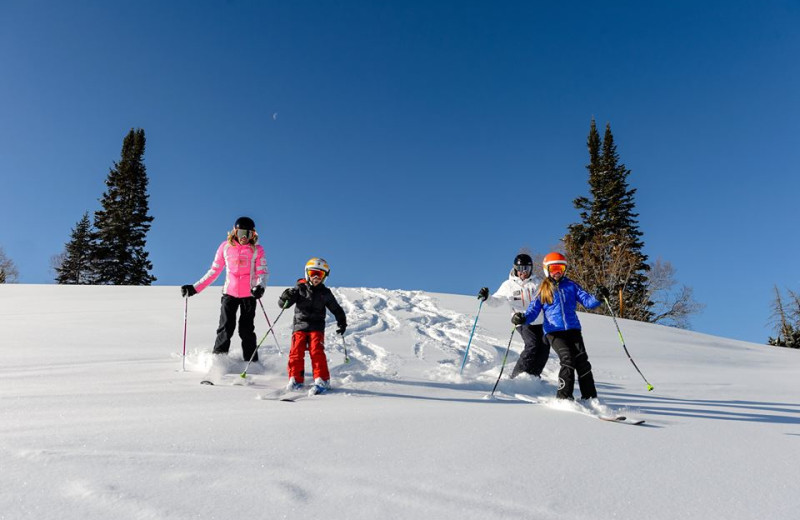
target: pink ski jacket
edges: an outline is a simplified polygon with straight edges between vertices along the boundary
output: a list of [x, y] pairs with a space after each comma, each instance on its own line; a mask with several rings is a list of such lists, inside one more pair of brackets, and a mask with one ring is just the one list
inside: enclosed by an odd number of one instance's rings
[[205, 275], [193, 285], [198, 293], [216, 280], [223, 268], [227, 267], [226, 279], [223, 288], [223, 293], [233, 297], [242, 298], [251, 297], [251, 288], [257, 285], [266, 286], [269, 274], [264, 251], [261, 245], [242, 245], [238, 244], [232, 245], [225, 240], [218, 249], [211, 267]]

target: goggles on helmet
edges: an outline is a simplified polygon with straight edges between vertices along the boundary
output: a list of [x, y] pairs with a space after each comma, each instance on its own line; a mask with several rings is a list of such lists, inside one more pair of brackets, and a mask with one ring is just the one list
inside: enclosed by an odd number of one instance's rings
[[241, 240], [241, 239], [245, 239], [250, 240], [252, 239], [254, 235], [254, 231], [252, 230], [241, 229], [237, 229], [235, 230], [236, 234], [236, 237]]
[[548, 271], [550, 275], [557, 274], [564, 274], [566, 270], [566, 265], [562, 264], [552, 264], [548, 266]]
[[308, 269], [307, 271], [307, 275], [309, 279], [314, 278], [312, 277], [317, 277], [321, 279], [324, 279], [326, 275], [325, 271], [324, 271], [317, 269]]

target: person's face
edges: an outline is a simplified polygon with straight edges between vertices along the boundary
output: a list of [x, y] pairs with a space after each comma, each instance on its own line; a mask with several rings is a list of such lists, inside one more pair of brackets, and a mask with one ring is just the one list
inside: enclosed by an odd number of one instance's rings
[[239, 243], [243, 245], [248, 244], [252, 239], [254, 234], [253, 230], [238, 229], [238, 227], [235, 231], [236, 237]]
[[308, 270], [308, 278], [310, 283], [314, 286], [320, 285], [324, 279], [325, 275], [324, 271], [313, 269]]
[[532, 267], [530, 266], [517, 266], [516, 268], [517, 276], [522, 280], [528, 279], [531, 275], [532, 271]]
[[549, 265], [548, 270], [550, 277], [557, 281], [561, 279], [564, 275], [566, 270], [566, 266], [559, 264]]

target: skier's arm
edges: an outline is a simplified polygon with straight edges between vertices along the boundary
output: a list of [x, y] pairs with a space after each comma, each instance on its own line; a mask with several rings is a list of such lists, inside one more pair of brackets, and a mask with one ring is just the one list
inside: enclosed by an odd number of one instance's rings
[[195, 290], [199, 293], [216, 280], [226, 265], [224, 254], [226, 243], [222, 243], [219, 247], [215, 255], [215, 257], [210, 268], [204, 276], [194, 284]]
[[577, 297], [581, 304], [587, 309], [593, 309], [601, 305], [601, 302], [591, 294], [584, 290], [579, 284], [575, 283]]
[[336, 319], [338, 327], [337, 333], [343, 334], [347, 326], [346, 314], [338, 302], [333, 294], [330, 291], [326, 300], [326, 306], [329, 311], [333, 314]]
[[257, 286], [266, 287], [268, 282], [269, 274], [264, 250], [262, 246], [258, 245], [256, 248], [255, 271], [255, 277], [253, 286]]
[[505, 280], [501, 285], [496, 292], [487, 299], [486, 302], [490, 307], [499, 307], [504, 304], [509, 303], [513, 300], [513, 289], [509, 280]]

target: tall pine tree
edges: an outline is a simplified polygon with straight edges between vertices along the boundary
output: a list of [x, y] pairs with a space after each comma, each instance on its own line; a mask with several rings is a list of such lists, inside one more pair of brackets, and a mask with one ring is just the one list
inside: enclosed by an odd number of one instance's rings
[[59, 265], [54, 268], [57, 274], [56, 279], [57, 284], [69, 284], [82, 285], [91, 284], [93, 280], [91, 259], [92, 253], [92, 232], [88, 212], [85, 212], [83, 216], [72, 231], [70, 241], [65, 244], [65, 250]]
[[153, 268], [145, 249], [146, 235], [154, 218], [148, 215], [148, 179], [143, 159], [145, 148], [145, 134], [143, 129], [131, 130], [124, 139], [119, 163], [115, 163], [106, 180], [107, 189], [101, 200], [102, 210], [95, 212], [92, 254], [93, 282], [97, 284], [124, 285], [149, 285], [157, 279], [148, 272]]
[[[612, 306], [622, 309], [625, 317], [642, 321], [650, 321], [652, 317], [651, 308], [653, 304], [649, 298], [647, 273], [650, 269], [643, 251], [642, 233], [639, 229], [634, 200], [636, 190], [629, 188], [627, 179], [631, 172], [620, 162], [610, 125], [606, 125], [604, 137], [601, 141], [594, 119], [592, 119], [587, 143], [590, 161], [588, 165], [590, 197], [579, 197], [574, 200], [574, 205], [580, 212], [581, 223], [569, 225], [569, 231], [563, 239], [568, 257], [571, 261], [571, 276], [590, 290], [601, 284], [611, 290]], [[618, 301], [621, 290], [622, 302]]]

